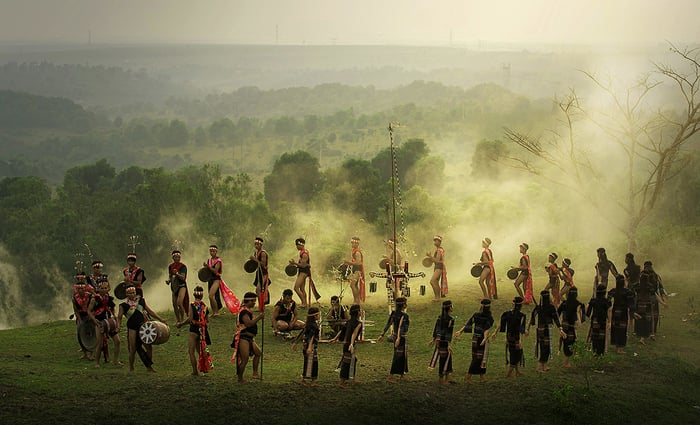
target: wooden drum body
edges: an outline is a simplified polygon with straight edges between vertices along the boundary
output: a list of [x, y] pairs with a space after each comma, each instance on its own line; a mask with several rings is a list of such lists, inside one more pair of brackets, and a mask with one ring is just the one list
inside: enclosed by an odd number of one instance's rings
[[157, 345], [165, 343], [169, 340], [170, 333], [170, 329], [167, 324], [159, 321], [147, 321], [142, 324], [139, 330], [139, 338], [144, 344], [151, 345]]

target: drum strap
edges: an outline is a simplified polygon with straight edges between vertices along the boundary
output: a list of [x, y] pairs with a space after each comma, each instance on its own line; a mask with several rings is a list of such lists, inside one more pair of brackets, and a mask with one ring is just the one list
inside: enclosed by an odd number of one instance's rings
[[139, 303], [135, 305], [137, 306], [130, 305], [131, 308], [124, 313], [126, 317], [128, 321], [136, 311], [142, 312], [140, 313], [145, 317], [147, 317], [147, 315], [144, 311], [143, 305]]
[[207, 263], [208, 267], [213, 268], [215, 268], [216, 263], [221, 263], [220, 267], [219, 272], [214, 274], [218, 277], [220, 277], [222, 272], [223, 272], [223, 263], [220, 257], [215, 258], [217, 259], [208, 258]]

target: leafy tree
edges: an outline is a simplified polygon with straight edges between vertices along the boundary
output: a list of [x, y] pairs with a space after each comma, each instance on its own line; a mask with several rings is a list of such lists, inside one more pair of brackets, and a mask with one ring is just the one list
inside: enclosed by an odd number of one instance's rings
[[334, 206], [357, 214], [369, 222], [373, 222], [379, 218], [387, 196], [384, 190], [384, 185], [380, 178], [379, 173], [368, 160], [351, 159], [344, 162], [340, 168], [329, 170], [325, 175], [326, 182], [325, 189], [331, 192], [331, 198]]
[[500, 140], [481, 140], [476, 146], [471, 164], [471, 177], [478, 179], [487, 179], [494, 180], [498, 178], [500, 171], [498, 162], [507, 155], [508, 150], [506, 144]]
[[274, 164], [272, 172], [264, 178], [264, 188], [265, 198], [270, 206], [274, 209], [279, 208], [283, 201], [302, 204], [309, 202], [324, 187], [318, 159], [305, 151], [297, 151], [293, 153], [284, 153]]

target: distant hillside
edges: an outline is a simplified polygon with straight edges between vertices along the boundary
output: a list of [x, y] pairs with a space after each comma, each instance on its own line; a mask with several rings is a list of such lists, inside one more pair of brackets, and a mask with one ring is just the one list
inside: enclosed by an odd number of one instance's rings
[[83, 107], [68, 99], [57, 97], [45, 97], [8, 90], [0, 90], [0, 129], [57, 129], [83, 132], [94, 128], [104, 121], [93, 113], [86, 111]]
[[183, 83], [173, 84], [166, 77], [154, 78], [143, 69], [135, 70], [99, 65], [95, 66], [82, 64], [58, 64], [46, 62], [10, 62], [0, 66], [0, 89], [11, 89], [39, 95], [65, 97], [87, 106], [104, 105], [108, 106], [128, 104], [158, 104], [170, 96], [194, 93]]

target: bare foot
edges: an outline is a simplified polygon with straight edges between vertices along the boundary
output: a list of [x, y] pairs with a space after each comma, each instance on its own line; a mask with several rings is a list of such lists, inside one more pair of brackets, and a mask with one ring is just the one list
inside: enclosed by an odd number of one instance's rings
[[255, 373], [254, 373], [251, 378], [252, 379], [256, 380], [260, 380], [260, 378], [259, 374]]
[[117, 367], [121, 367], [125, 364], [123, 362], [119, 361], [115, 362], [112, 364]]

